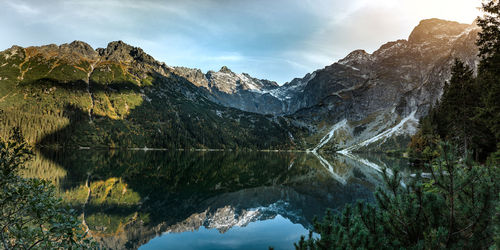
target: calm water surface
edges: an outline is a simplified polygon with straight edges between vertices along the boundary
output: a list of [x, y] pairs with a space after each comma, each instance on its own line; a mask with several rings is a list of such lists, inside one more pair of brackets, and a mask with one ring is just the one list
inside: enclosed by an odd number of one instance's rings
[[301, 153], [235, 152], [127, 151], [95, 151], [87, 150], [65, 151], [51, 151], [45, 150], [38, 153], [25, 174], [31, 177], [38, 177], [53, 180], [65, 202], [76, 208], [95, 239], [108, 249], [266, 249], [271, 245], [276, 249], [293, 249], [293, 243], [298, 241], [301, 235], [307, 235], [315, 216], [324, 214], [326, 209], [340, 210], [347, 203], [352, 203], [358, 200], [373, 201], [373, 192], [381, 180], [380, 175], [368, 162], [381, 166], [406, 165], [404, 161], [396, 161], [368, 155], [353, 158], [340, 155], [321, 155], [321, 159], [313, 154]]

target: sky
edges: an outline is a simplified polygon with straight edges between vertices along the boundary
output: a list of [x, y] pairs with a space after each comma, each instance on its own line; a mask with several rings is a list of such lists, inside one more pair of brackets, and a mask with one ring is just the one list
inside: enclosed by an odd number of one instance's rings
[[244, 72], [258, 78], [273, 80], [281, 84], [333, 63], [344, 57], [353, 50], [364, 49], [370, 53], [386, 42], [406, 38], [421, 19], [438, 18], [471, 24], [480, 13], [481, 0], [245, 0], [58, 0], [0, 0], [0, 51], [9, 48], [13, 45], [26, 46], [67, 43], [77, 40], [87, 42], [94, 48], [105, 47], [111, 41], [121, 40], [131, 45], [141, 48], [158, 60], [172, 66], [182, 66], [200, 69], [205, 72], [209, 70], [218, 70], [225, 65], [235, 72]]

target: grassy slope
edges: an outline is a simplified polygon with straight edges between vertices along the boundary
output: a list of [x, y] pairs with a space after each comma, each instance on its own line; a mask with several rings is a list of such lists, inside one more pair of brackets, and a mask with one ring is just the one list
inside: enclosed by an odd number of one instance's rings
[[[1, 51], [0, 54], [0, 107], [1, 113], [0, 136], [6, 136], [12, 126], [20, 126], [23, 132], [30, 142], [39, 146], [90, 147], [151, 147], [174, 148], [241, 148], [264, 149], [295, 148], [299, 147], [290, 139], [289, 132], [297, 136], [303, 132], [287, 124], [286, 119], [280, 118], [276, 122], [270, 117], [245, 112], [220, 106], [206, 99], [197, 88], [181, 77], [170, 73], [160, 75], [149, 69], [140, 68], [133, 62], [92, 61], [86, 58], [68, 59], [60, 55], [55, 55], [33, 48]], [[89, 88], [93, 98], [93, 102], [88, 91], [87, 81], [91, 82]], [[89, 110], [92, 110], [92, 123], [89, 117]], [[91, 64], [96, 64], [94, 69], [91, 73]]]

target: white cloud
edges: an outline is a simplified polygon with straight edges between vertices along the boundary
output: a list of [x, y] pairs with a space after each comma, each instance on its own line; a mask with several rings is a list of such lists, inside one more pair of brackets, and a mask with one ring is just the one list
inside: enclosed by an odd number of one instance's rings
[[19, 1], [8, 1], [6, 2], [9, 7], [13, 9], [17, 12], [22, 15], [34, 15], [39, 13], [39, 10], [33, 6], [23, 2]]
[[0, 37], [0, 48], [7, 48], [16, 43], [23, 46], [70, 42], [77, 39], [85, 41], [96, 47], [104, 47], [109, 41], [122, 40], [142, 48], [156, 58], [170, 65], [194, 67], [205, 70], [216, 69], [223, 65], [261, 77], [284, 82], [335, 62], [357, 48], [371, 52], [387, 41], [405, 39], [421, 19], [435, 17], [470, 23], [478, 13], [473, 7], [480, 5], [481, 0], [297, 0], [190, 0], [177, 1], [141, 0], [0, 0], [0, 30], [7, 34]]

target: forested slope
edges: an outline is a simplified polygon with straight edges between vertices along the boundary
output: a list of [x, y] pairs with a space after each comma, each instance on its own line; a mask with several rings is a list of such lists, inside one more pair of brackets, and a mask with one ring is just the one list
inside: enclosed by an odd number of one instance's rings
[[0, 53], [0, 107], [1, 113], [0, 136], [6, 136], [12, 127], [19, 126], [30, 143], [42, 146], [89, 147], [148, 147], [177, 148], [250, 148], [259, 149], [296, 148], [297, 144], [291, 135], [303, 133], [299, 129], [292, 127], [286, 119], [260, 115], [221, 106], [207, 99], [202, 90], [191, 84], [184, 78], [173, 73], [173, 69], [156, 61], [140, 49], [120, 42], [111, 42], [106, 49], [93, 50], [89, 45], [76, 41], [70, 44], [23, 48], [15, 46]]

